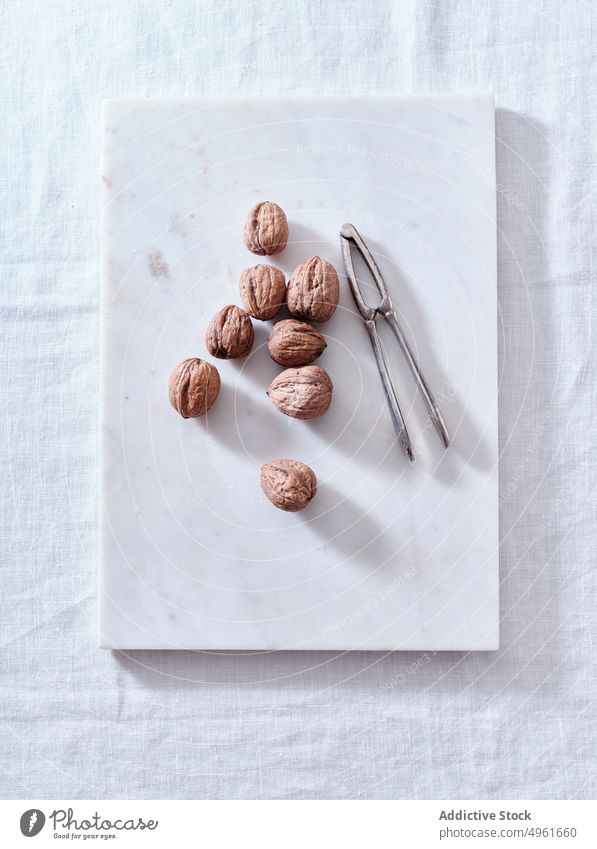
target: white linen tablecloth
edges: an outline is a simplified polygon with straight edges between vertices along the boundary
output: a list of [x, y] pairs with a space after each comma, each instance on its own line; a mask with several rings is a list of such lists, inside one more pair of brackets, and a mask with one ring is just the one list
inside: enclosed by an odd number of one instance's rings
[[[597, 732], [595, 660], [597, 626], [595, 612], [596, 425], [594, 311], [595, 70], [591, 38], [597, 15], [591, 0], [416, 2], [251, 2], [228, 0], [153, 2], [35, 0], [2, 5], [1, 284], [2, 610], [0, 672], [0, 795], [6, 798], [587, 798], [595, 795]], [[376, 92], [452, 92], [483, 89], [496, 92], [499, 233], [502, 649], [490, 654], [290, 654], [113, 653], [97, 649], [96, 631], [100, 101], [103, 97]]]

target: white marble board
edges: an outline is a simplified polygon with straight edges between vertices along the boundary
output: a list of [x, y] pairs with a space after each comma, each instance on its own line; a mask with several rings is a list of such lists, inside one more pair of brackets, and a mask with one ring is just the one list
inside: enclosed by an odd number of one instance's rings
[[[462, 96], [112, 101], [104, 105], [101, 460], [100, 645], [122, 649], [487, 650], [498, 647], [497, 352], [494, 108], [490, 95]], [[242, 244], [242, 224], [249, 207], [262, 198], [274, 200], [287, 211], [291, 240], [285, 252], [269, 259], [288, 274], [303, 259], [316, 253], [331, 261], [341, 274], [341, 304], [332, 320], [321, 326], [329, 345], [318, 362], [332, 377], [336, 391], [330, 412], [312, 423], [286, 418], [271, 405], [264, 391], [279, 370], [265, 348], [270, 323], [255, 322], [255, 350], [244, 360], [217, 362], [223, 384], [220, 398], [205, 419], [183, 420], [168, 405], [167, 386], [170, 370], [185, 356], [207, 357], [202, 336], [212, 314], [224, 304], [237, 302], [240, 270], [259, 261]], [[345, 221], [354, 223], [374, 252], [454, 439], [444, 452], [392, 335], [380, 327], [417, 458], [411, 467], [399, 449], [365, 330], [357, 316], [343, 273], [338, 230]], [[274, 509], [259, 491], [259, 465], [278, 456], [307, 461], [319, 478], [319, 492], [307, 510], [292, 515]]]

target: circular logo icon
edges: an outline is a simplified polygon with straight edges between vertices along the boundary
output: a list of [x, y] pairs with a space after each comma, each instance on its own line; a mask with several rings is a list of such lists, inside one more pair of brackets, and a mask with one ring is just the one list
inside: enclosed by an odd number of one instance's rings
[[20, 828], [23, 835], [29, 837], [36, 836], [43, 828], [45, 824], [45, 815], [40, 809], [31, 809], [24, 812], [20, 819]]

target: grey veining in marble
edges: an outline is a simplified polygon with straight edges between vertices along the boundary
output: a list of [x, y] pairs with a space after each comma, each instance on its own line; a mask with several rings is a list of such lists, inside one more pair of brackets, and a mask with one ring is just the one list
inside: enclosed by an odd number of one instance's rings
[[[111, 101], [104, 105], [105, 132], [102, 171], [105, 208], [102, 298], [102, 397], [100, 645], [121, 648], [254, 649], [495, 649], [498, 642], [497, 337], [494, 112], [492, 97], [481, 95], [310, 99]], [[202, 333], [215, 310], [238, 301], [238, 279], [242, 269], [259, 261], [242, 244], [242, 222], [256, 200], [273, 199], [287, 211], [291, 239], [285, 252], [267, 260], [289, 273], [299, 261], [317, 252], [343, 272], [338, 234], [342, 222], [354, 222], [374, 252], [407, 333], [453, 436], [453, 445], [444, 452], [391, 334], [380, 329], [418, 461], [410, 467], [398, 446], [367, 337], [342, 275], [340, 309], [322, 329], [329, 343], [318, 363], [329, 371], [336, 389], [332, 407], [322, 419], [306, 423], [281, 416], [264, 393], [279, 368], [266, 354], [268, 323], [255, 322], [255, 349], [244, 361], [214, 362], [205, 352]], [[168, 405], [167, 386], [170, 369], [187, 356], [205, 357], [217, 365], [224, 384], [218, 402], [204, 419], [183, 421]], [[305, 511], [293, 515], [275, 510], [260, 493], [258, 468], [265, 461], [282, 455], [308, 462], [319, 478], [319, 494]]]

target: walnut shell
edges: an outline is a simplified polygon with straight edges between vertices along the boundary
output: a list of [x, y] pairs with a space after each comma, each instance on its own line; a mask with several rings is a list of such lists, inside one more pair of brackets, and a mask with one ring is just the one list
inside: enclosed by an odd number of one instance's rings
[[264, 493], [273, 505], [282, 510], [289, 512], [297, 512], [308, 505], [317, 492], [317, 479], [310, 467], [299, 461], [288, 459], [277, 459], [264, 464], [261, 469], [261, 487]]
[[285, 301], [286, 291], [286, 281], [284, 273], [271, 265], [259, 264], [243, 271], [240, 278], [240, 293], [242, 302], [245, 309], [251, 316], [260, 320], [269, 320], [276, 315]]
[[221, 383], [219, 374], [215, 366], [198, 358], [189, 358], [182, 361], [173, 371], [169, 380], [169, 399], [173, 408], [185, 419], [204, 415], [211, 407], [219, 394]]
[[256, 204], [250, 211], [245, 221], [243, 235], [244, 243], [248, 250], [259, 255], [273, 255], [284, 250], [288, 241], [288, 225], [285, 213], [281, 207], [270, 201], [263, 201]]
[[215, 315], [208, 326], [205, 336], [205, 344], [210, 354], [216, 358], [225, 359], [232, 359], [246, 356], [251, 350], [254, 340], [254, 331], [250, 317], [244, 310], [234, 305], [227, 305]]
[[290, 314], [311, 321], [325, 322], [329, 320], [335, 311], [339, 300], [339, 280], [338, 275], [333, 265], [317, 256], [315, 256], [300, 263], [291, 275], [287, 290], [287, 303]]
[[311, 324], [293, 319], [286, 319], [276, 323], [271, 330], [268, 343], [268, 348], [270, 355], [275, 362], [285, 366], [299, 366], [311, 363], [319, 357], [327, 345], [323, 334]]
[[309, 365], [298, 368], [288, 368], [275, 378], [267, 391], [267, 395], [280, 412], [292, 417], [300, 419], [314, 419], [324, 414], [329, 407], [332, 399], [333, 384], [327, 372], [318, 366]]

